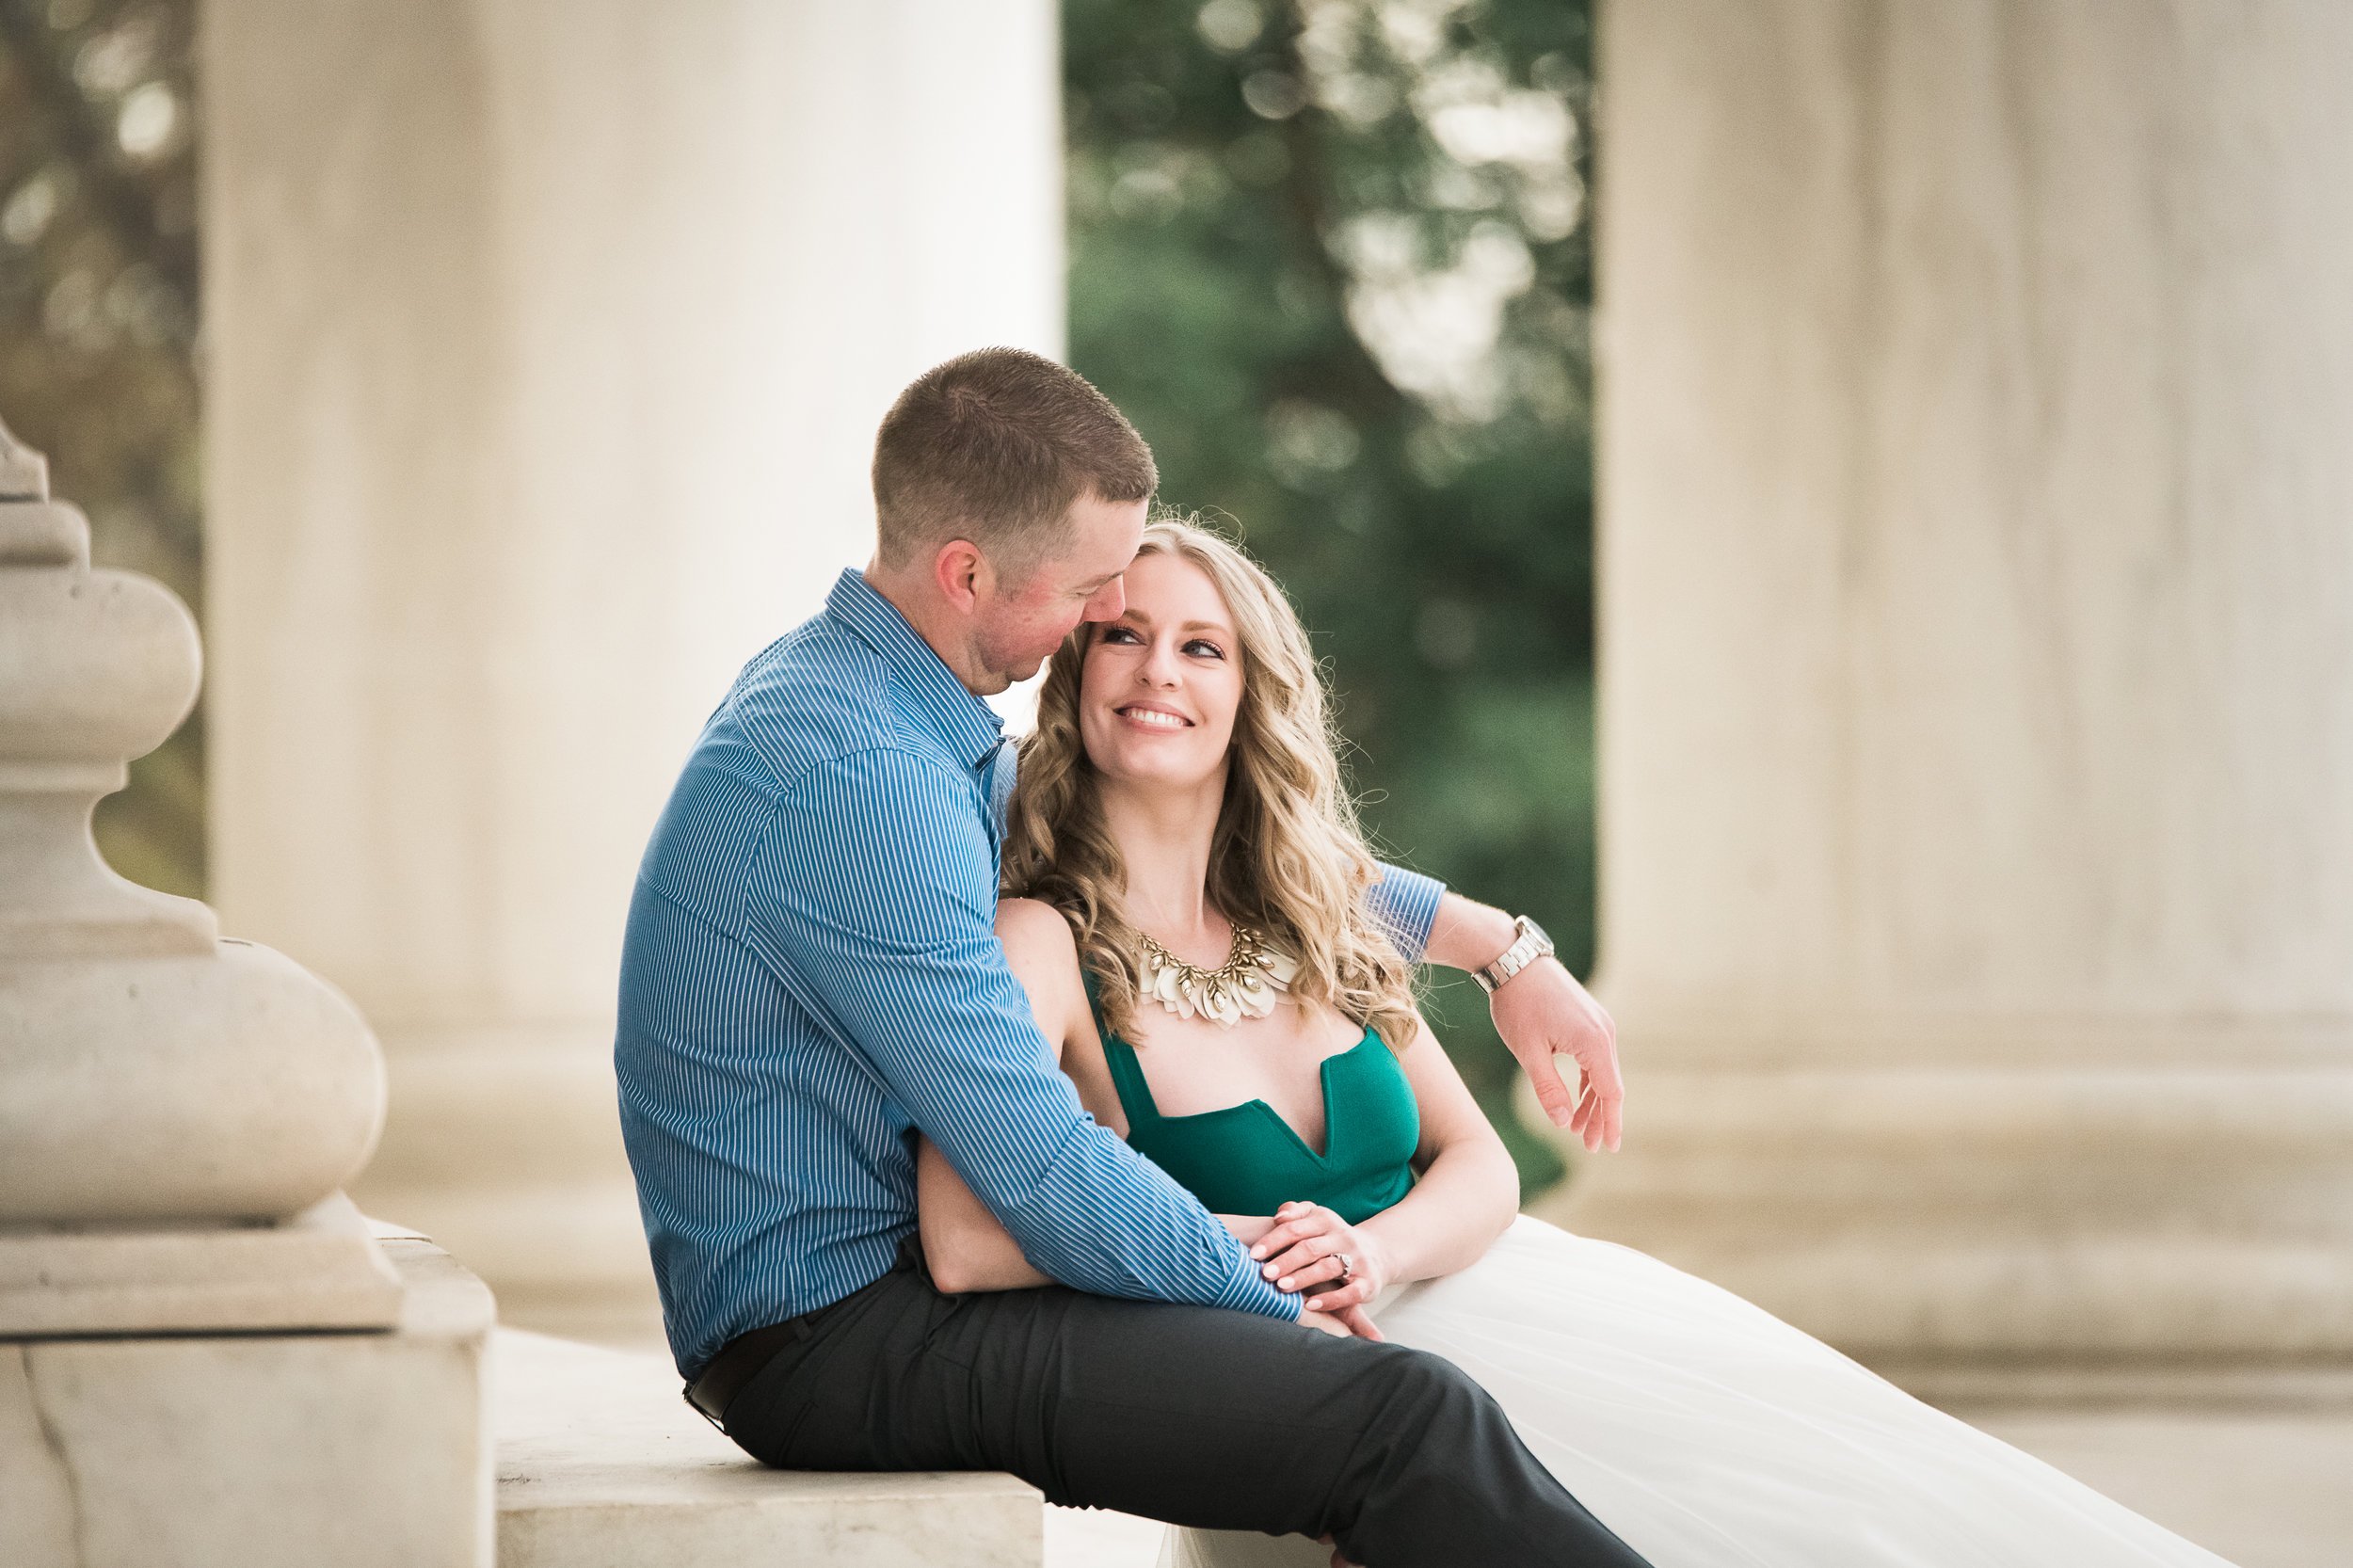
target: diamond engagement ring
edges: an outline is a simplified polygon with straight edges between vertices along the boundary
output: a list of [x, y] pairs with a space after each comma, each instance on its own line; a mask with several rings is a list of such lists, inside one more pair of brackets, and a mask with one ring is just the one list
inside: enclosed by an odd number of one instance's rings
[[1342, 1287], [1352, 1282], [1353, 1273], [1353, 1260], [1350, 1255], [1344, 1252], [1338, 1252], [1332, 1255], [1340, 1265], [1340, 1274], [1335, 1283]]

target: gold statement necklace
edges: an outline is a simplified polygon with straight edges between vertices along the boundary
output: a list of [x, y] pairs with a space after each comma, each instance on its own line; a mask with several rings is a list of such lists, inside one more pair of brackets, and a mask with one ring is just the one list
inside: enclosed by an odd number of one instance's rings
[[1245, 1018], [1266, 1017], [1273, 1011], [1278, 994], [1289, 989], [1298, 968], [1296, 960], [1269, 945], [1261, 934], [1236, 921], [1232, 947], [1223, 966], [1208, 970], [1177, 958], [1149, 935], [1139, 933], [1143, 944], [1142, 993], [1182, 1018], [1202, 1017], [1229, 1028]]

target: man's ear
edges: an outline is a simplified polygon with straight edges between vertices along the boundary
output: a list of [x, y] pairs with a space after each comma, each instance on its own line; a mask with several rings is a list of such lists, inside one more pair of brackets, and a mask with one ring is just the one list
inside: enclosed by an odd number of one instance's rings
[[989, 596], [995, 587], [993, 568], [984, 554], [968, 540], [952, 539], [937, 550], [934, 564], [936, 584], [946, 601], [961, 613], [972, 615], [981, 600]]

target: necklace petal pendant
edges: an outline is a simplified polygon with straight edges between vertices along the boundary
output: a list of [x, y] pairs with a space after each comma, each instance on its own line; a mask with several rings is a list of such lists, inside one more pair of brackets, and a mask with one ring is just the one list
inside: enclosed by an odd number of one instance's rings
[[1149, 935], [1142, 934], [1142, 993], [1182, 1018], [1203, 1017], [1229, 1029], [1246, 1017], [1265, 1017], [1273, 1013], [1279, 994], [1287, 989], [1297, 971], [1297, 961], [1269, 947], [1257, 931], [1236, 923], [1233, 944], [1225, 963], [1209, 971], [1177, 958]]

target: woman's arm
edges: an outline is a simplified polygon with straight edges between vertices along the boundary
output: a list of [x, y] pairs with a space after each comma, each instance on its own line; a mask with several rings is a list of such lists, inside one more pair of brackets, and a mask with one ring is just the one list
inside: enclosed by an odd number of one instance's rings
[[1035, 1288], [1053, 1282], [1030, 1263], [1012, 1236], [963, 1181], [941, 1152], [927, 1139], [920, 1139], [917, 1149], [919, 1224], [926, 1265], [937, 1290], [950, 1294]]
[[1407, 1197], [1358, 1227], [1373, 1236], [1391, 1265], [1391, 1281], [1421, 1279], [1451, 1272], [1479, 1259], [1511, 1224], [1520, 1202], [1516, 1165], [1433, 1033], [1417, 1015], [1414, 1038], [1400, 1060], [1415, 1093], [1422, 1128], [1416, 1159], [1421, 1176]]
[[[1328, 1312], [1369, 1303], [1385, 1285], [1449, 1273], [1477, 1260], [1512, 1222], [1519, 1199], [1517, 1168], [1426, 1023], [1417, 1018], [1416, 1032], [1399, 1060], [1415, 1093], [1422, 1129], [1416, 1159], [1421, 1178], [1401, 1202], [1352, 1228], [1329, 1210], [1311, 1205], [1286, 1206], [1273, 1227], [1251, 1249], [1254, 1258], [1269, 1259], [1279, 1288], [1307, 1292], [1306, 1307]], [[1339, 1277], [1335, 1252], [1349, 1253], [1353, 1282], [1346, 1288], [1317, 1289]]]
[[[926, 1263], [936, 1288], [946, 1294], [1041, 1287], [1053, 1282], [1028, 1261], [1016, 1240], [928, 1139], [920, 1139], [917, 1160], [919, 1227]], [[1000, 904], [995, 926], [1014, 973], [1025, 988], [1041, 1032], [1062, 1056], [1069, 1028], [1068, 991], [1079, 984], [1075, 943], [1059, 911], [1033, 900], [1009, 900]]]
[[[1609, 1016], [1556, 958], [1545, 958], [1528, 966], [1492, 994], [1489, 1006], [1498, 1035], [1520, 1063], [1549, 1119], [1580, 1138], [1589, 1152], [1619, 1148], [1625, 1090], [1616, 1052], [1614, 1024]], [[1426, 961], [1469, 971], [1494, 962], [1518, 936], [1510, 916], [1449, 891], [1441, 897], [1423, 952]], [[1562, 1083], [1555, 1055], [1569, 1054], [1581, 1073], [1581, 1088]]]

